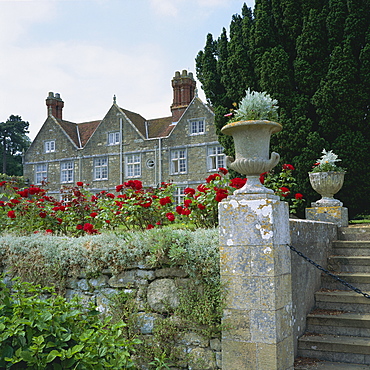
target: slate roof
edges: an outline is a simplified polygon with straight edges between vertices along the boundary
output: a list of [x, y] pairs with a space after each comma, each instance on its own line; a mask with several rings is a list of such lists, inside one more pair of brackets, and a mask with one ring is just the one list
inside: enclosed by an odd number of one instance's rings
[[[172, 121], [172, 116], [161, 118], [147, 120], [139, 114], [122, 108], [119, 108], [127, 117], [142, 135], [147, 139], [165, 137], [170, 134], [175, 126]], [[101, 120], [79, 123], [74, 123], [69, 121], [57, 119], [57, 121], [62, 128], [74, 144], [79, 148], [83, 148], [86, 144], [102, 121]]]

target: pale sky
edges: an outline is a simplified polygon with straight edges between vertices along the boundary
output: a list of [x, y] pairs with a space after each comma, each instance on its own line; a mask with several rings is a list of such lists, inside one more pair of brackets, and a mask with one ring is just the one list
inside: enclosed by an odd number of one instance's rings
[[[198, 52], [204, 48], [207, 34], [212, 33], [215, 39], [219, 37], [224, 26], [228, 31], [232, 15], [241, 12], [243, 2], [253, 8], [255, 0], [40, 0], [0, 0], [0, 122], [5, 121], [11, 114], [18, 115], [30, 123], [30, 139], [34, 138], [48, 116], [45, 101], [49, 91], [60, 94], [64, 101], [63, 118], [76, 123], [102, 119], [112, 104], [115, 94], [119, 106], [137, 113], [148, 119], [169, 116], [172, 99], [171, 79], [176, 71], [185, 69], [195, 74], [195, 58]], [[199, 97], [206, 101], [198, 81]]]

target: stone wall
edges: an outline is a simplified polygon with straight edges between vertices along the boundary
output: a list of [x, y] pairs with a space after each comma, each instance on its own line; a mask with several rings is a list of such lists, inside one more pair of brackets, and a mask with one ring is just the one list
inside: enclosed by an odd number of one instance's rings
[[[298, 255], [292, 251], [291, 256], [292, 282], [293, 320], [293, 330], [295, 350], [295, 355], [297, 352], [297, 340], [304, 332], [306, 328], [306, 320], [307, 314], [311, 311], [315, 304], [314, 293], [320, 289], [321, 283], [321, 271]], [[325, 268], [327, 264], [327, 258], [331, 249], [331, 243], [337, 239], [337, 226], [332, 223], [314, 221], [299, 219], [290, 219], [291, 245], [315, 262]]]
[[[66, 298], [70, 298], [77, 295], [84, 302], [93, 302], [102, 313], [109, 313], [112, 297], [118, 293], [123, 292], [132, 294], [135, 299], [137, 311], [134, 317], [134, 322], [138, 332], [149, 340], [153, 337], [153, 331], [157, 325], [168, 320], [176, 320], [175, 316], [169, 316], [167, 312], [171, 312], [179, 306], [179, 290], [187, 287], [190, 278], [185, 271], [180, 267], [151, 269], [142, 265], [137, 265], [117, 275], [113, 275], [109, 269], [104, 270], [99, 276], [89, 278], [81, 271], [78, 277], [68, 279], [67, 283]], [[176, 346], [184, 355], [171, 369], [213, 370], [221, 368], [221, 342], [219, 336], [208, 337], [199, 333], [195, 328], [189, 328], [180, 334]], [[141, 369], [147, 369], [144, 365]]]

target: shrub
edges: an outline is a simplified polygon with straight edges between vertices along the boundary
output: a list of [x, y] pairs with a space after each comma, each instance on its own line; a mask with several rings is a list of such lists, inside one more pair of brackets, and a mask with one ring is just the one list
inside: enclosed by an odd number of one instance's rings
[[96, 369], [111, 369], [134, 368], [134, 364], [131, 358], [134, 344], [137, 344], [137, 340], [127, 340], [122, 335], [123, 323], [110, 324], [109, 318], [102, 319], [99, 314], [93, 306], [87, 308], [82, 306], [75, 300], [68, 302], [63, 298], [55, 294], [52, 288], [42, 288], [38, 285], [13, 280], [14, 284], [10, 289], [4, 282], [0, 280], [0, 368], [5, 369]]

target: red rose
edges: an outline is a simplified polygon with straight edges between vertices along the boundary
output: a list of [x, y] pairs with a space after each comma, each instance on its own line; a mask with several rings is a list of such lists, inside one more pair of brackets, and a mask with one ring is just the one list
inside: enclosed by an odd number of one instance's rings
[[91, 214], [90, 212], [90, 217], [94, 218], [99, 214], [96, 212], [92, 212]]
[[172, 203], [171, 199], [168, 195], [167, 197], [161, 198], [159, 199], [160, 205], [164, 206], [165, 205], [171, 203]]
[[121, 185], [117, 185], [116, 188], [116, 192], [120, 192], [123, 188], [124, 186], [122, 183]]
[[107, 197], [112, 199], [115, 198], [115, 195], [111, 193], [107, 193], [106, 195]]
[[295, 195], [295, 199], [299, 200], [303, 199], [303, 195], [300, 193], [296, 193]]
[[181, 206], [176, 206], [176, 212], [181, 215], [183, 211], [183, 207]]
[[225, 175], [229, 172], [228, 171], [226, 168], [221, 167], [219, 168], [219, 172], [220, 172], [224, 175]]
[[77, 231], [78, 230], [82, 230], [83, 229], [83, 225], [79, 224], [76, 226]]
[[182, 214], [186, 216], [190, 215], [191, 211], [189, 208], [185, 208], [185, 210], [184, 208]]
[[84, 185], [83, 182], [79, 181], [75, 183], [77, 184], [75, 185], [82, 187]]
[[235, 188], [237, 189], [242, 188], [245, 184], [247, 180], [246, 178], [237, 178], [239, 177], [231, 179], [230, 186]]
[[215, 199], [217, 202], [221, 202], [223, 199], [227, 198], [228, 194], [228, 191], [225, 189], [219, 189], [216, 194]]
[[282, 166], [283, 170], [295, 170], [294, 166], [290, 164], [285, 164]]
[[202, 204], [198, 204], [197, 207], [201, 210], [205, 209], [206, 207]]
[[16, 218], [15, 212], [13, 210], [9, 210], [11, 211], [8, 211], [7, 216], [12, 219]]
[[290, 190], [286, 187], [282, 187], [278, 189], [281, 191], [281, 196], [286, 197], [290, 194]]
[[173, 221], [175, 220], [175, 215], [173, 213], [169, 212], [170, 213], [166, 213], [166, 216], [168, 220], [172, 222]]
[[189, 206], [192, 202], [192, 200], [190, 199], [185, 199], [184, 202], [185, 207], [189, 207]]
[[259, 177], [261, 184], [264, 184], [265, 179], [265, 175], [266, 176], [268, 172], [263, 172], [265, 173], [260, 174], [260, 179]]
[[87, 232], [91, 232], [93, 229], [93, 225], [90, 223], [85, 223], [83, 227], [83, 230]]
[[210, 182], [220, 178], [222, 177], [218, 174], [213, 174], [209, 176], [208, 177], [206, 180], [207, 183], [211, 183]]
[[44, 232], [49, 233], [53, 233], [53, 230], [49, 229], [48, 229]]
[[40, 212], [39, 215], [41, 218], [45, 218], [47, 216], [46, 212]]
[[150, 230], [148, 229], [153, 229], [154, 227], [154, 225], [150, 224], [148, 224], [146, 228], [146, 229]]
[[205, 193], [210, 189], [206, 187], [202, 184], [201, 184], [197, 186], [197, 190], [200, 192]]
[[184, 189], [184, 194], [186, 195], [193, 196], [195, 193], [195, 189], [188, 187]]

